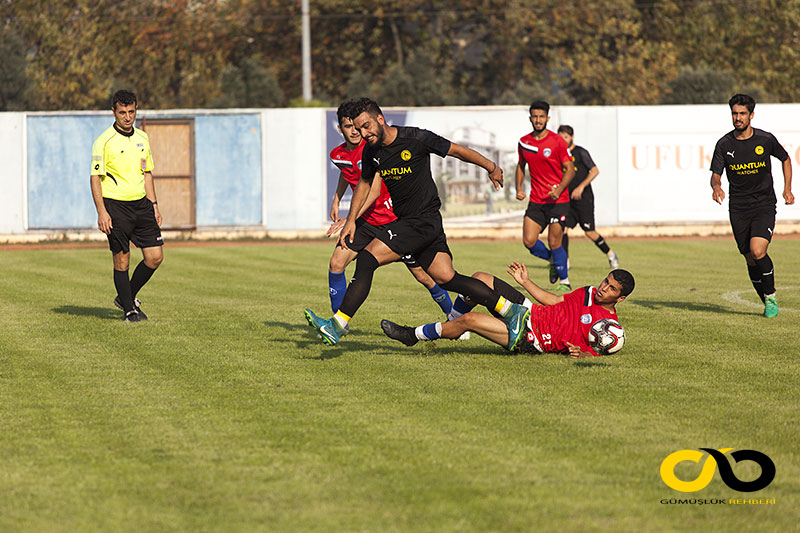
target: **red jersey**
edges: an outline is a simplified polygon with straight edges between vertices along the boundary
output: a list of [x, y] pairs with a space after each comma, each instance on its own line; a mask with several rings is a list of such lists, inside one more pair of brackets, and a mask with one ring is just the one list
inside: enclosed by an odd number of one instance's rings
[[555, 305], [535, 306], [531, 309], [531, 313], [528, 325], [531, 334], [535, 336], [535, 340], [529, 338], [530, 342], [538, 343], [538, 347], [544, 352], [568, 352], [567, 342], [579, 346], [581, 350], [590, 352], [596, 356], [600, 355], [589, 345], [588, 336], [591, 327], [596, 321], [606, 318], [617, 320], [617, 315], [615, 311], [609, 311], [595, 302], [596, 289], [592, 287], [583, 287], [565, 295], [563, 301]]
[[567, 144], [561, 136], [547, 129], [547, 134], [544, 139], [540, 140], [535, 139], [533, 133], [529, 133], [521, 138], [518, 144], [519, 163], [526, 162], [528, 166], [531, 178], [531, 188], [530, 201], [538, 204], [555, 203], [569, 203], [569, 193], [567, 187], [556, 201], [552, 200], [548, 194], [552, 189], [552, 185], [559, 185], [563, 178], [562, 164], [572, 164], [572, 156]]
[[[352, 190], [354, 190], [361, 176], [362, 154], [366, 143], [363, 139], [358, 147], [351, 151], [347, 150], [345, 142], [331, 151], [330, 156], [331, 162], [340, 169], [342, 177], [348, 182]], [[377, 226], [386, 224], [397, 219], [392, 209], [391, 197], [385, 184], [382, 184], [380, 194], [373, 206], [369, 207], [361, 217], [367, 222]]]

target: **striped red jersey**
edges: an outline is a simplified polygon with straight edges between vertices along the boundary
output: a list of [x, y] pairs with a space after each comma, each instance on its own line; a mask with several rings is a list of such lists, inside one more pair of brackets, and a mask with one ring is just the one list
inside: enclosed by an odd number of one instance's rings
[[582, 351], [587, 351], [597, 356], [597, 352], [589, 346], [588, 335], [591, 327], [596, 321], [606, 318], [618, 320], [616, 311], [609, 311], [595, 302], [596, 287], [587, 286], [575, 290], [565, 295], [563, 301], [555, 305], [539, 306], [534, 305], [531, 311], [528, 327], [535, 336], [543, 352], [568, 352], [567, 342], [579, 346]]
[[567, 144], [561, 136], [547, 129], [547, 136], [541, 140], [536, 140], [531, 132], [520, 139], [518, 145], [519, 163], [526, 162], [528, 166], [531, 178], [531, 188], [530, 201], [538, 204], [555, 203], [569, 203], [569, 193], [566, 187], [558, 199], [554, 201], [548, 195], [553, 185], [557, 186], [562, 181], [564, 173], [562, 169], [562, 164], [572, 164], [572, 156]]
[[[361, 176], [362, 154], [366, 141], [362, 140], [358, 147], [351, 151], [347, 150], [345, 142], [331, 151], [330, 156], [331, 162], [340, 169], [342, 176], [349, 184], [352, 190], [354, 190]], [[373, 206], [367, 209], [362, 216], [365, 221], [376, 226], [387, 224], [397, 219], [392, 209], [391, 198], [385, 184], [382, 184], [380, 194]]]

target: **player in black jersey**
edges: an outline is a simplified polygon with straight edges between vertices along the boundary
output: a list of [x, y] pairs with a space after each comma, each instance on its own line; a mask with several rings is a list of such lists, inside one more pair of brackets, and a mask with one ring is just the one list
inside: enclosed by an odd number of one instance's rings
[[[578, 223], [584, 232], [608, 258], [609, 266], [613, 269], [619, 269], [619, 260], [617, 255], [608, 245], [604, 239], [595, 229], [594, 206], [594, 196], [591, 183], [599, 173], [599, 171], [587, 149], [574, 144], [574, 129], [568, 125], [560, 125], [557, 132], [566, 142], [572, 155], [575, 168], [575, 177], [569, 182], [568, 187], [570, 198], [570, 209], [565, 222], [564, 234], [562, 240], [562, 246], [567, 254], [569, 245], [568, 228], [574, 228]], [[551, 283], [555, 282], [551, 278]]]
[[729, 101], [734, 129], [717, 142], [711, 164], [712, 175], [710, 183], [713, 190], [712, 199], [721, 205], [725, 197], [721, 184], [721, 176], [724, 169], [729, 183], [729, 211], [732, 230], [739, 250], [746, 260], [751, 281], [757, 293], [765, 305], [764, 317], [775, 317], [778, 313], [778, 305], [775, 297], [774, 268], [767, 251], [774, 229], [777, 203], [771, 170], [771, 155], [781, 161], [784, 179], [783, 197], [787, 205], [795, 203], [791, 188], [792, 172], [791, 161], [786, 151], [771, 133], [751, 127], [755, 101], [750, 95], [736, 94]]
[[441, 204], [430, 168], [430, 153], [443, 157], [450, 155], [487, 169], [489, 178], [497, 190], [503, 186], [503, 172], [499, 166], [474, 150], [451, 142], [429, 131], [419, 128], [388, 125], [380, 108], [374, 101], [362, 97], [351, 109], [353, 122], [367, 142], [362, 155], [362, 174], [351, 200], [351, 209], [339, 239], [339, 245], [347, 247], [355, 232], [355, 217], [365, 200], [374, 179], [382, 179], [390, 193], [393, 209], [398, 219], [383, 226], [383, 231], [358, 253], [354, 277], [336, 314], [330, 319], [322, 319], [306, 308], [305, 315], [310, 325], [316, 329], [325, 343], [331, 345], [338, 342], [351, 318], [368, 296], [374, 272], [378, 267], [398, 260], [412, 253], [419, 264], [442, 289], [469, 296], [473, 300], [505, 316], [509, 331], [509, 349], [517, 347], [530, 311], [525, 307], [511, 302], [479, 280], [459, 274], [454, 270], [439, 211]]

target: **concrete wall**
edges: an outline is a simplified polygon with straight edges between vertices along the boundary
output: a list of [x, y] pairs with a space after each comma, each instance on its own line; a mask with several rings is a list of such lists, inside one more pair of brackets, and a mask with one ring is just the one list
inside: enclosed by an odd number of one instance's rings
[[0, 234], [11, 234], [24, 233], [26, 226], [25, 175], [26, 171], [25, 118], [25, 113], [0, 113], [0, 160], [3, 164], [0, 168], [0, 188], [2, 192], [0, 196]]
[[[271, 230], [319, 230], [326, 227], [332, 177], [328, 154], [331, 148], [341, 142], [329, 109], [269, 109], [265, 110], [196, 110], [140, 111], [140, 118], [194, 118], [195, 126], [196, 214], [199, 229], [243, 227]], [[717, 139], [731, 129], [729, 108], [725, 105], [708, 106], [558, 107], [551, 109], [550, 128], [554, 130], [562, 123], [574, 126], [577, 144], [588, 148], [601, 172], [594, 183], [597, 224], [604, 226], [727, 222], [727, 206], [717, 206], [710, 198], [708, 162]], [[69, 113], [0, 113], [0, 154], [4, 163], [0, 182], [4, 188], [0, 201], [0, 234], [14, 234], [51, 229], [94, 229], [96, 216], [89, 189], [89, 164], [92, 141], [114, 120], [109, 112], [73, 112]], [[402, 117], [402, 123], [426, 128], [459, 143], [467, 130], [476, 138], [488, 139], [500, 155], [508, 187], [512, 187], [517, 140], [531, 129], [526, 106], [387, 109], [387, 116]], [[800, 104], [759, 104], [753, 125], [774, 133], [790, 154], [796, 170], [800, 165], [800, 134], [795, 118], [800, 115]], [[772, 160], [778, 200], [778, 221], [800, 221], [800, 204], [786, 207], [780, 197], [783, 181], [779, 162]]]

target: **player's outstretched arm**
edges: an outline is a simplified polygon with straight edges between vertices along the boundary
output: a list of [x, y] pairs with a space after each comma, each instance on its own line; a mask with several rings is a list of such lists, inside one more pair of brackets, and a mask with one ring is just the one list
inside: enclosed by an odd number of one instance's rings
[[785, 201], [786, 205], [790, 205], [794, 204], [794, 196], [791, 190], [792, 172], [791, 157], [789, 157], [785, 160], [784, 160], [782, 165], [784, 178], [784, 186], [783, 197]]
[[538, 302], [543, 305], [554, 305], [564, 300], [563, 295], [557, 295], [544, 290], [530, 280], [527, 270], [524, 264], [514, 260], [508, 267], [507, 272]]
[[467, 147], [451, 142], [450, 148], [447, 155], [449, 155], [484, 168], [488, 172], [490, 180], [493, 184], [496, 191], [503, 187], [503, 171], [497, 164], [476, 151]]
[[725, 193], [722, 189], [721, 184], [721, 175], [716, 173], [712, 173], [710, 184], [713, 190], [712, 195], [712, 200], [716, 202], [721, 205], [725, 197]]

